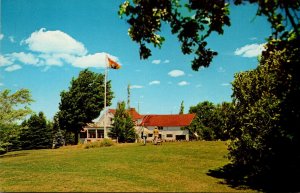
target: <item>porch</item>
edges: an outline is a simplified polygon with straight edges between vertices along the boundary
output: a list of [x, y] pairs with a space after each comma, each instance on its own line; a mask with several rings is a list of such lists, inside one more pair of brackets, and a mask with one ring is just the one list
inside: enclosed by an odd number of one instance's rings
[[101, 140], [105, 138], [104, 135], [104, 128], [84, 128], [85, 129], [81, 131], [80, 130], [79, 139], [81, 143], [85, 143], [97, 141]]

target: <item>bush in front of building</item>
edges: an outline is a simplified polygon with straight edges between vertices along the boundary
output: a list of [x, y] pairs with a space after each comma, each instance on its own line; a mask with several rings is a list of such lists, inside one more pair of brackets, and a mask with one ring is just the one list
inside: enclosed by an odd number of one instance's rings
[[84, 149], [97, 148], [103, 147], [107, 147], [115, 145], [115, 141], [114, 143], [111, 139], [104, 139], [100, 141], [97, 141], [89, 143], [84, 144], [83, 147]]

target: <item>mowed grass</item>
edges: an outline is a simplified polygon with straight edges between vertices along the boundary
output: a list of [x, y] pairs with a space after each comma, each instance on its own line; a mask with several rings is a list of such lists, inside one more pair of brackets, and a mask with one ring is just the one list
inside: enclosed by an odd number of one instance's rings
[[206, 173], [211, 169], [216, 169], [228, 163], [228, 160], [224, 157], [227, 153], [227, 148], [225, 142], [207, 142], [199, 141], [197, 142], [184, 142], [164, 143], [156, 146], [151, 144], [144, 146], [140, 144], [119, 144], [111, 147], [107, 147], [91, 149], [84, 149], [76, 147], [68, 147], [52, 150], [36, 150], [13, 152], [0, 157], [0, 192], [4, 191], [11, 192], [15, 191], [20, 192], [24, 191], [53, 192], [83, 192], [81, 191], [102, 192], [116, 191], [125, 192], [214, 192], [252, 191], [248, 189], [235, 189], [225, 184], [219, 179], [211, 177]]

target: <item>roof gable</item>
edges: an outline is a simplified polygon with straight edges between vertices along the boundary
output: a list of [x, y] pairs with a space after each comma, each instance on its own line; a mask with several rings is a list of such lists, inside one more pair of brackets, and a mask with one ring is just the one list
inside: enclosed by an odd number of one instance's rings
[[[128, 109], [126, 110], [129, 114], [133, 120], [141, 119], [144, 117], [138, 113], [135, 109], [136, 108], [130, 108], [128, 111]], [[109, 109], [108, 112], [113, 114], [114, 116], [116, 112], [116, 109]]]
[[190, 125], [195, 116], [195, 114], [178, 114], [176, 115], [146, 115], [143, 120], [141, 124], [143, 126], [166, 126], [164, 127], [171, 126], [175, 126], [182, 127]]

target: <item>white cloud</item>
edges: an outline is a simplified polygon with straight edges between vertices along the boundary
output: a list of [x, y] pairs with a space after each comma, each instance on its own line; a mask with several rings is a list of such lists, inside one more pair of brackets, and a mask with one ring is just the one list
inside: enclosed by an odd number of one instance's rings
[[161, 62], [161, 60], [153, 60], [152, 63], [155, 64], [160, 64]]
[[0, 39], [1, 41], [4, 37], [4, 34], [0, 33]]
[[166, 59], [166, 61], [165, 59], [163, 63], [170, 63], [170, 60]]
[[250, 44], [246, 45], [240, 48], [237, 48], [234, 53], [236, 55], [244, 57], [256, 57], [261, 54], [264, 49], [264, 45], [266, 44]]
[[88, 52], [82, 43], [77, 41], [73, 38], [67, 34], [63, 32], [58, 30], [54, 31], [46, 31], [46, 28], [42, 28], [38, 31], [36, 31], [32, 33], [30, 37], [23, 41], [21, 42], [28, 45], [30, 50], [32, 51], [46, 53], [58, 53], [71, 54], [81, 56], [85, 55]]
[[[64, 59], [61, 55], [53, 54], [40, 54], [39, 57], [41, 60], [40, 65], [45, 66], [62, 66], [63, 64], [63, 59]], [[71, 58], [71, 55], [70, 56]]]
[[0, 86], [5, 86], [3, 85], [5, 84], [0, 82]]
[[130, 89], [139, 89], [144, 88], [144, 86], [138, 85], [132, 85], [131, 84]]
[[182, 81], [177, 84], [180, 86], [185, 86], [190, 84], [190, 83], [186, 81]]
[[14, 52], [15, 53], [9, 54], [9, 58], [10, 56], [12, 60], [17, 60], [25, 64], [37, 65], [39, 63], [39, 59], [34, 55], [30, 53], [26, 53], [22, 52], [18, 53]]
[[11, 43], [15, 43], [16, 42], [14, 38], [14, 36], [9, 36], [9, 39]]
[[0, 67], [4, 66], [8, 66], [12, 64], [13, 64], [13, 60], [12, 62], [9, 58], [2, 55], [0, 55]]
[[156, 85], [160, 84], [160, 81], [156, 80], [149, 82], [149, 85]]
[[[85, 56], [79, 57], [76, 58], [72, 64], [73, 66], [81, 68], [94, 67], [98, 68], [100, 67], [104, 68], [106, 65], [106, 57], [107, 53], [101, 52], [103, 53], [90, 54]], [[110, 58], [118, 62], [119, 64], [118, 58], [114, 56], [109, 55]]]
[[178, 70], [173, 70], [169, 72], [168, 75], [172, 77], [176, 77], [183, 76], [185, 75], [184, 71]]
[[[4, 55], [0, 55], [0, 67], [13, 65], [16, 61], [25, 64], [32, 65], [40, 67], [44, 67], [42, 71], [46, 71], [49, 69], [48, 66], [63, 66], [64, 64], [68, 64], [80, 68], [89, 68], [87, 67], [104, 68], [106, 65], [106, 55], [119, 63], [118, 58], [103, 52], [101, 53], [88, 54], [87, 50], [84, 45], [73, 38], [69, 35], [59, 30], [53, 31], [48, 31], [43, 28], [39, 30], [34, 32], [26, 39], [20, 43], [24, 45], [27, 45], [30, 52], [28, 53], [21, 52], [17, 53], [16, 52]], [[12, 67], [8, 68], [8, 71], [13, 70], [19, 65]], [[9, 37], [13, 39], [13, 36]]]
[[230, 84], [228, 83], [222, 83], [221, 86], [230, 86]]
[[20, 65], [14, 64], [16, 65], [7, 66], [9, 67], [5, 68], [5, 71], [10, 72], [18, 70], [22, 68]]

